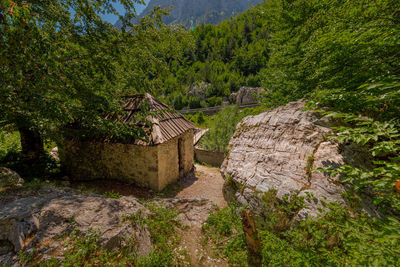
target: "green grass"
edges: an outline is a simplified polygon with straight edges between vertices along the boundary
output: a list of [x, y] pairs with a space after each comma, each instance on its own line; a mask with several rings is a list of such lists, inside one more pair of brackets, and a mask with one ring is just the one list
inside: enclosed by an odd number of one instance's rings
[[0, 161], [4, 160], [8, 154], [15, 154], [21, 152], [20, 136], [18, 132], [16, 131], [12, 131], [10, 132], [0, 129]]
[[79, 266], [132, 266], [136, 261], [136, 254], [133, 250], [135, 243], [133, 237], [126, 237], [131, 241], [127, 247], [117, 251], [109, 251], [100, 247], [100, 237], [97, 231], [90, 229], [87, 232], [83, 232], [76, 230], [71, 233], [65, 244], [65, 248], [66, 250], [64, 259], [59, 260], [54, 258], [40, 264], [39, 266]]
[[115, 192], [112, 190], [111, 192], [107, 192], [103, 193], [103, 196], [107, 198], [110, 198], [117, 199], [121, 198], [121, 194], [117, 192]]
[[[144, 220], [144, 221], [148, 228], [154, 248], [148, 257], [143, 257], [139, 259], [138, 266], [144, 266], [142, 267], [153, 266], [155, 267], [160, 266], [189, 266], [191, 265], [189, 256], [185, 250], [178, 251], [177, 248], [180, 242], [180, 238], [177, 232], [177, 228], [182, 228], [177, 217], [180, 213], [174, 209], [166, 208], [164, 205], [153, 202], [146, 203], [146, 206], [150, 212]], [[135, 217], [136, 222], [141, 219], [139, 218]]]

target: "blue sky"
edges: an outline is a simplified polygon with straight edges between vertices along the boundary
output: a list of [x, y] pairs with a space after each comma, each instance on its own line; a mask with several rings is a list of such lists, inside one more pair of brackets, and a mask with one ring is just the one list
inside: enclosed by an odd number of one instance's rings
[[[107, 21], [113, 24], [115, 24], [118, 19], [118, 17], [112, 14], [104, 14], [106, 15], [101, 15], [102, 18]], [[114, 3], [113, 5], [120, 14], [124, 14], [124, 9], [122, 5], [118, 2], [119, 3]], [[139, 14], [144, 10], [145, 6], [146, 5], [141, 5], [137, 4], [134, 6], [138, 6], [136, 8], [137, 13]], [[148, 3], [149, 1], [147, 0], [144, 2]]]

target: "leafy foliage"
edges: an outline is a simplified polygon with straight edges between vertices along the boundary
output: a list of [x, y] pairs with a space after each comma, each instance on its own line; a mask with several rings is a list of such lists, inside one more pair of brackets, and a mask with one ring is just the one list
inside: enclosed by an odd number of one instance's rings
[[217, 254], [226, 258], [231, 266], [249, 266], [248, 261], [248, 254], [240, 217], [238, 214], [236, 206], [232, 205], [212, 213], [211, 213], [207, 221], [202, 225], [202, 230], [205, 235], [205, 244], [211, 241]]
[[[38, 132], [45, 138], [60, 139], [64, 125], [76, 125], [87, 130], [83, 135], [98, 136], [112, 136], [121, 140], [127, 137], [144, 138], [145, 134], [141, 127], [136, 126], [135, 121], [140, 121], [141, 117], [133, 118], [133, 123], [129, 126], [105, 119], [104, 114], [121, 114], [121, 95], [140, 92], [157, 92], [162, 86], [159, 77], [168, 74], [168, 62], [179, 58], [183, 48], [190, 47], [188, 35], [182, 27], [168, 27], [163, 24], [161, 19], [168, 11], [157, 9], [150, 15], [143, 18], [139, 24], [133, 27], [135, 34], [119, 30], [100, 18], [99, 13], [117, 13], [109, 1], [88, 1], [84, 0], [64, 1], [50, 1], [30, 2], [5, 0], [1, 2], [1, 14], [0, 29], [1, 33], [0, 46], [1, 97], [0, 106], [0, 121], [2, 125], [13, 124], [18, 128]], [[121, 1], [127, 12], [124, 18], [128, 21], [133, 15], [133, 4], [136, 0]]]
[[334, 127], [338, 134], [332, 137], [341, 142], [351, 142], [365, 146], [369, 148], [371, 158], [373, 159], [373, 167], [370, 169], [362, 169], [347, 165], [343, 165], [337, 169], [319, 170], [322, 171], [331, 172], [332, 176], [339, 173], [344, 175], [342, 182], [351, 185], [357, 193], [366, 193], [374, 196], [374, 204], [383, 209], [392, 209], [396, 212], [400, 211], [400, 191], [396, 186], [400, 180], [400, 124], [394, 120], [385, 122], [377, 121], [367, 117], [357, 116], [345, 113], [328, 113], [328, 116], [341, 119], [351, 125], [347, 126]]
[[279, 233], [274, 233], [267, 229], [263, 230], [261, 233], [263, 247], [262, 251], [263, 261], [263, 266], [343, 266], [347, 265], [352, 266], [395, 266], [399, 264], [399, 257], [398, 259], [400, 236], [398, 232], [399, 222], [393, 218], [388, 218], [384, 220], [377, 220], [351, 210], [345, 209], [340, 205], [336, 203], [331, 203], [327, 205], [327, 209], [320, 218], [303, 221], [295, 227]]
[[229, 142], [235, 131], [237, 124], [245, 117], [249, 115], [258, 114], [262, 108], [245, 109], [241, 110], [236, 106], [230, 106], [222, 109], [217, 114], [213, 119], [209, 126], [210, 130], [206, 134], [201, 140], [199, 145], [204, 148], [208, 150], [214, 151], [227, 152], [228, 148]]
[[13, 132], [5, 131], [0, 130], [0, 161], [4, 161], [6, 156], [10, 156], [12, 154], [16, 155], [15, 154], [19, 153], [21, 149], [20, 144], [20, 137], [18, 133], [17, 132]]
[[[269, 15], [270, 40], [271, 52], [267, 66], [260, 75], [262, 79], [262, 85], [270, 90], [270, 96], [265, 98], [265, 103], [270, 106], [274, 106], [303, 97], [311, 96], [315, 97], [315, 102], [326, 104], [346, 112], [370, 112], [370, 107], [374, 110], [393, 102], [388, 92], [395, 94], [395, 88], [390, 88], [384, 85], [387, 81], [399, 75], [399, 63], [396, 59], [400, 54], [396, 47], [399, 41], [399, 15], [395, 10], [399, 10], [399, 2], [391, 0], [369, 1], [317, 1], [293, 0], [277, 1], [272, 0], [265, 3], [266, 11]], [[368, 100], [380, 98], [386, 99], [376, 107], [373, 103], [365, 105]], [[381, 84], [381, 90], [360, 86], [367, 83]]]

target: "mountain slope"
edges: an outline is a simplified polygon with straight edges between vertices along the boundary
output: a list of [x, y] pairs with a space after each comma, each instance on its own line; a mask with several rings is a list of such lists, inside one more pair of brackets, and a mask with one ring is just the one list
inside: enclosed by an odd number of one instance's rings
[[[138, 17], [138, 19], [150, 13], [154, 6], [160, 6], [163, 8], [167, 8], [173, 6], [173, 8], [170, 15], [163, 19], [166, 24], [182, 24], [189, 28], [201, 24], [216, 24], [228, 18], [233, 17], [242, 12], [248, 9], [250, 5], [254, 5], [262, 2], [264, 0], [150, 0], [150, 1], [146, 8]], [[121, 24], [117, 21], [116, 25], [117, 27]]]

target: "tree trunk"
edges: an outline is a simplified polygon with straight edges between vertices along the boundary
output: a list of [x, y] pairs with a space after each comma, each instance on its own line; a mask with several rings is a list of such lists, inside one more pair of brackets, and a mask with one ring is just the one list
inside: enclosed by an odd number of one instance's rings
[[250, 210], [242, 210], [241, 215], [241, 219], [244, 233], [249, 253], [249, 262], [251, 266], [261, 266], [261, 258], [262, 260], [261, 251], [261, 241], [259, 237], [255, 221], [253, 212]]
[[43, 163], [44, 157], [44, 148], [43, 141], [38, 131], [25, 128], [19, 128], [20, 138], [21, 138], [22, 156], [22, 161], [27, 164], [32, 165]]

